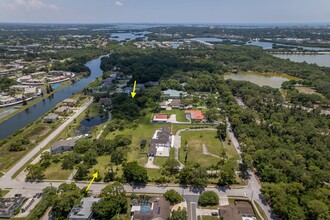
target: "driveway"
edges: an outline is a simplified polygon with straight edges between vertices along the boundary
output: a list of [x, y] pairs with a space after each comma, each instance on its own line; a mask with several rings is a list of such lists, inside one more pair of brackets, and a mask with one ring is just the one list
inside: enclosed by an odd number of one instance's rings
[[161, 168], [153, 163], [154, 159], [154, 157], [148, 157], [148, 161], [147, 162], [144, 166], [144, 167], [154, 169], [159, 169]]

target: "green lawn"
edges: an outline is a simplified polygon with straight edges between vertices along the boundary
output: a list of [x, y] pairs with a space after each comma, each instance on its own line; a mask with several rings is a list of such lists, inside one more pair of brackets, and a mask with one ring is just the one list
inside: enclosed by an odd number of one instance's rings
[[168, 157], [155, 157], [154, 160], [154, 164], [161, 167], [162, 166], [163, 166], [168, 159]]
[[91, 177], [94, 172], [95, 174], [95, 171], [98, 171], [101, 176], [104, 177], [105, 173], [105, 171], [109, 168], [110, 162], [110, 156], [101, 156], [97, 158], [97, 162], [99, 162], [91, 168], [90, 171], [90, 173]]
[[61, 167], [62, 162], [61, 161], [58, 163], [53, 163], [46, 169], [44, 173], [45, 177], [45, 179], [50, 180], [67, 180], [72, 172], [72, 170], [63, 170]]
[[159, 113], [164, 113], [169, 115], [169, 116], [173, 114], [177, 115], [176, 116], [177, 121], [182, 122], [188, 122], [190, 121], [186, 120], [184, 110], [177, 109], [174, 109], [170, 110], [163, 110]]
[[186, 152], [185, 149], [185, 144], [187, 140], [188, 146], [188, 161], [192, 161], [197, 162], [206, 166], [216, 164], [219, 160], [219, 158], [212, 156], [208, 155], [204, 155], [202, 149], [202, 144], [205, 144], [209, 152], [220, 157], [222, 149], [222, 146], [220, 141], [216, 135], [216, 131], [197, 131], [192, 130], [188, 131], [181, 132], [182, 141], [181, 143], [182, 145], [180, 149], [179, 160], [184, 164]]
[[203, 215], [202, 218], [199, 216], [198, 215], [198, 220], [218, 220], [219, 218], [215, 216], [207, 216]]

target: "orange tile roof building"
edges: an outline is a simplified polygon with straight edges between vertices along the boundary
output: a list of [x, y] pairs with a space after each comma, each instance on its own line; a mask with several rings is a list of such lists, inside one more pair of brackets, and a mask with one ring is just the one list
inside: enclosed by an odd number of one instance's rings
[[153, 119], [153, 122], [164, 123], [167, 121], [168, 117], [168, 115], [166, 114], [156, 114]]
[[204, 120], [205, 117], [204, 116], [202, 113], [202, 111], [198, 110], [186, 110], [185, 113], [186, 119], [189, 120], [200, 120], [200, 121]]

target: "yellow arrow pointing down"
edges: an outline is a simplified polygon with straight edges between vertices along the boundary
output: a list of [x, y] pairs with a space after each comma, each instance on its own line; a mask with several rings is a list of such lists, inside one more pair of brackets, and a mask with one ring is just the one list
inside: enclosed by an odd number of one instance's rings
[[93, 174], [93, 178], [86, 189], [86, 191], [88, 191], [91, 185], [95, 179], [96, 178], [98, 177], [98, 172], [97, 172]]
[[135, 90], [136, 88], [136, 81], [134, 81], [133, 91], [131, 93], [132, 98], [134, 98], [136, 94]]

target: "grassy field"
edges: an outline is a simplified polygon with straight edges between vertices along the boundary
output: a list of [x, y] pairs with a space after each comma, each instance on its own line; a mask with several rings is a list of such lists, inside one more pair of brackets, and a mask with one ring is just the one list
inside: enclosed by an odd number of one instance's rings
[[[192, 130], [188, 131], [181, 132], [182, 141], [181, 143], [182, 145], [180, 149], [179, 156], [179, 160], [184, 164], [186, 152], [185, 150], [185, 146], [186, 140], [188, 145], [188, 161], [192, 161], [208, 166], [216, 164], [219, 160], [223, 147], [219, 139], [216, 135], [216, 131], [195, 131]], [[212, 156], [208, 155], [204, 155], [202, 149], [202, 144], [205, 144], [209, 152], [213, 154], [218, 156], [219, 158]]]
[[170, 115], [175, 114], [176, 116], [177, 121], [182, 122], [188, 122], [190, 121], [186, 120], [184, 110], [174, 109], [170, 110], [163, 110], [159, 113], [164, 113]]
[[[58, 126], [59, 126], [60, 122], [56, 124], [44, 124], [40, 121], [42, 120], [37, 120], [37, 121], [27, 127], [22, 131], [21, 132], [17, 132], [17, 134], [12, 136], [4, 141], [0, 149], [0, 171], [6, 171], [12, 166], [22, 157], [30, 151], [35, 145], [35, 143], [39, 142], [44, 138], [53, 130]], [[34, 142], [24, 146], [28, 149], [22, 151], [12, 152], [14, 151], [9, 151], [10, 145], [17, 142], [19, 140], [28, 138], [28, 136], [30, 140]], [[45, 130], [49, 130], [46, 133]]]
[[294, 87], [298, 90], [299, 93], [308, 94], [315, 94], [319, 95], [324, 98], [325, 97], [321, 94], [317, 92], [313, 89], [309, 87], [297, 86], [298, 87]]
[[70, 175], [72, 172], [72, 170], [63, 170], [61, 167], [62, 162], [58, 162], [60, 163], [53, 163], [46, 169], [44, 173], [46, 181], [47, 180], [67, 180]]

